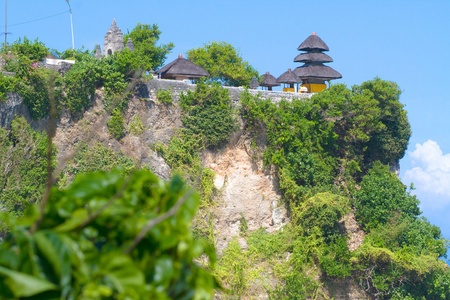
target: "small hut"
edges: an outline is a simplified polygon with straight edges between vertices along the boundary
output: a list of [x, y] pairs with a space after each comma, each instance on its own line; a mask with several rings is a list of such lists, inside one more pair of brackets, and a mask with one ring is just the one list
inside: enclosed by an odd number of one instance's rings
[[302, 80], [301, 90], [308, 89], [306, 90], [311, 93], [323, 91], [327, 87], [325, 82], [343, 77], [341, 74], [330, 67], [324, 65], [324, 63], [334, 62], [332, 58], [323, 52], [329, 50], [328, 46], [314, 33], [305, 40], [298, 48], [299, 51], [306, 51], [306, 53], [302, 53], [295, 57], [294, 62], [300, 62], [305, 64], [293, 70], [293, 72]]
[[268, 72], [266, 72], [263, 76], [260, 86], [265, 87], [267, 87], [269, 91], [271, 91], [273, 86], [280, 86], [280, 82], [279, 84], [274, 76], [273, 76]]
[[[283, 89], [284, 92], [295, 92], [294, 84], [302, 82], [301, 81], [301, 79], [293, 72], [292, 72], [290, 68], [288, 70], [277, 78], [277, 82], [285, 84], [284, 88]], [[289, 85], [289, 87], [286, 87], [286, 85]]]
[[255, 76], [253, 76], [249, 84], [249, 88], [252, 89], [257, 89], [257, 88], [259, 85], [259, 83]]
[[157, 72], [160, 78], [166, 79], [185, 80], [194, 80], [202, 77], [206, 77], [210, 76], [208, 72], [201, 67], [182, 57], [181, 53], [178, 58], [165, 66], [159, 70]]

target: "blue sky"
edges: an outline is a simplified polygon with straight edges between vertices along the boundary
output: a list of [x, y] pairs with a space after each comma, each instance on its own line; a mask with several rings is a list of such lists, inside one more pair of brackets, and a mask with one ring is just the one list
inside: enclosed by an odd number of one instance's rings
[[[298, 53], [296, 49], [302, 41], [314, 32], [326, 42], [330, 49], [328, 53], [335, 61], [329, 65], [342, 74], [344, 78], [337, 80], [350, 86], [377, 77], [397, 82], [402, 90], [401, 101], [406, 107], [413, 132], [407, 153], [401, 161], [401, 178], [406, 185], [414, 182], [424, 216], [441, 228], [445, 237], [450, 238], [450, 143], [448, 132], [450, 128], [450, 86], [447, 78], [450, 67], [450, 61], [447, 57], [450, 47], [450, 0], [406, 1], [395, 0], [311, 1], [272, 1], [234, 0], [210, 1], [196, 0], [186, 1], [164, 0], [160, 1], [72, 0], [75, 47], [93, 49], [97, 43], [103, 46], [103, 39], [114, 17], [122, 31], [130, 30], [138, 23], [157, 23], [162, 33], [160, 43], [174, 42], [175, 47], [167, 62], [190, 49], [199, 47], [210, 41], [223, 41], [233, 44], [245, 59], [261, 73], [268, 71], [276, 77], [298, 64], [292, 62]], [[30, 40], [37, 37], [49, 47], [63, 50], [71, 47], [70, 22], [66, 0], [8, 0], [8, 38], [10, 42], [26, 35]], [[5, 31], [4, 24], [5, 1], [0, 1], [0, 31]]]

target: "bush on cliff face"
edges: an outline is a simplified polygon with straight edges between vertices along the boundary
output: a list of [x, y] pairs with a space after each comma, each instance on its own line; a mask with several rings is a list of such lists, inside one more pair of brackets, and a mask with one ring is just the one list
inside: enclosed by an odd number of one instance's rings
[[125, 130], [124, 124], [124, 120], [122, 114], [122, 112], [117, 108], [112, 111], [111, 115], [111, 119], [107, 121], [108, 129], [111, 134], [114, 138], [118, 140], [124, 136], [124, 128]]
[[50, 101], [49, 94], [51, 88], [54, 95], [55, 105], [58, 110], [63, 97], [63, 79], [56, 71], [37, 67], [36, 63], [25, 56], [19, 56], [16, 58], [7, 59], [6, 71], [15, 73], [14, 80], [10, 79], [15, 85], [8, 90], [20, 94], [24, 100], [24, 103], [28, 106], [31, 117], [36, 120], [41, 119], [49, 115], [50, 111]]
[[[31, 129], [24, 118], [15, 118], [11, 124], [11, 129], [9, 133], [4, 129], [0, 128], [0, 206], [4, 208], [8, 213], [21, 215], [24, 210], [32, 203], [38, 202], [42, 197], [47, 179], [47, 162], [46, 158], [47, 150], [47, 137], [45, 133], [36, 132]], [[52, 163], [57, 163], [54, 156]]]
[[394, 163], [404, 156], [411, 133], [410, 126], [408, 122], [404, 105], [399, 102], [400, 90], [396, 83], [375, 78], [358, 86], [353, 86], [351, 90], [342, 84], [334, 85], [320, 93], [315, 95], [311, 99], [315, 107], [322, 115], [323, 120], [333, 126], [333, 131], [336, 136], [334, 155], [343, 159], [356, 161], [365, 173], [376, 160], [386, 164]]
[[356, 216], [368, 231], [375, 228], [379, 225], [383, 225], [397, 214], [401, 220], [408, 218], [416, 220], [417, 216], [421, 214], [419, 207], [419, 200], [414, 196], [410, 195], [406, 188], [397, 177], [396, 175], [389, 171], [389, 168], [378, 163], [369, 172], [363, 179], [360, 184], [360, 189], [355, 192], [355, 199]]
[[217, 147], [222, 145], [227, 141], [231, 134], [236, 128], [237, 121], [232, 108], [231, 99], [227, 90], [216, 84], [208, 85], [203, 81], [198, 82], [194, 92], [189, 91], [185, 94], [183, 93], [180, 97], [181, 106], [185, 113], [182, 120], [184, 126], [189, 134], [196, 135], [201, 138], [204, 146], [208, 146]]

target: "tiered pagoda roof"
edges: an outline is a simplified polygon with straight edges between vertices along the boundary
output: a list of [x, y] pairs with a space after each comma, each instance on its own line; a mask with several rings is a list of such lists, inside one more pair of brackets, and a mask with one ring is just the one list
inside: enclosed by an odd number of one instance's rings
[[293, 71], [301, 80], [313, 80], [327, 81], [335, 79], [342, 78], [341, 74], [330, 67], [323, 65], [323, 63], [331, 62], [334, 60], [322, 51], [329, 51], [328, 46], [314, 33], [306, 39], [298, 48], [299, 51], [307, 51], [299, 55], [294, 60], [294, 62], [303, 62], [304, 64]]

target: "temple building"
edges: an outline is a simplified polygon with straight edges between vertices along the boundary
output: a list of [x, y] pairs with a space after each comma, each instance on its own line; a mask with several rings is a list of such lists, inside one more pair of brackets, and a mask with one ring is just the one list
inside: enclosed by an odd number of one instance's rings
[[304, 65], [298, 67], [293, 71], [301, 80], [302, 84], [301, 85], [303, 91], [306, 87], [308, 93], [315, 93], [324, 90], [327, 86], [325, 82], [336, 79], [342, 78], [342, 75], [329, 66], [325, 66], [324, 63], [328, 63], [333, 61], [333, 58], [322, 52], [329, 51], [328, 46], [314, 33], [305, 40], [298, 48], [299, 51], [306, 51], [306, 53], [302, 53], [295, 57], [294, 62], [304, 63]]
[[166, 79], [185, 80], [194, 80], [203, 77], [209, 77], [209, 73], [201, 67], [186, 59], [180, 54], [178, 58], [165, 66], [159, 70], [157, 72], [160, 78]]
[[278, 77], [277, 80], [278, 83], [283, 83], [284, 85], [283, 92], [295, 92], [295, 89], [294, 84], [300, 83], [302, 81], [301, 80], [289, 67], [289, 69]]
[[263, 87], [267, 87], [270, 92], [274, 86], [280, 86], [280, 83], [277, 82], [275, 77], [273, 76], [268, 72], [267, 72], [263, 75], [260, 86]]
[[[115, 19], [113, 19], [112, 24], [107, 33], [105, 34], [104, 43], [103, 55], [106, 57], [111, 56], [113, 53], [121, 51], [124, 49], [124, 41], [123, 34], [121, 30], [117, 25]], [[134, 52], [135, 47], [130, 37], [127, 42], [125, 47]], [[96, 50], [95, 58], [101, 58], [100, 52], [101, 52], [99, 44]]]

